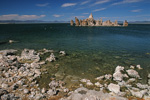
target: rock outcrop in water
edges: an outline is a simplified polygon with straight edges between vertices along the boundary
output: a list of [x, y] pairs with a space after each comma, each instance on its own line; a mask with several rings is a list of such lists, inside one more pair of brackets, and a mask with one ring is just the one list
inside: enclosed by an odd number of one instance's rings
[[71, 26], [75, 25], [74, 24], [73, 20], [71, 20], [70, 23]]
[[[114, 21], [116, 22], [112, 22], [109, 20], [103, 22], [102, 19], [102, 18], [99, 20], [94, 20], [92, 13], [91, 13], [89, 17], [89, 18], [81, 20], [80, 19], [80, 23], [79, 20], [76, 16], [75, 19], [75, 26], [122, 26], [120, 25], [119, 25], [117, 20]], [[128, 22], [126, 20], [123, 25], [124, 26], [128, 26]], [[71, 23], [71, 25], [72, 25], [72, 24]]]
[[123, 26], [128, 26], [128, 22], [125, 20], [123, 24]]
[[76, 16], [75, 18], [75, 22], [76, 26], [79, 26], [80, 25], [79, 20]]

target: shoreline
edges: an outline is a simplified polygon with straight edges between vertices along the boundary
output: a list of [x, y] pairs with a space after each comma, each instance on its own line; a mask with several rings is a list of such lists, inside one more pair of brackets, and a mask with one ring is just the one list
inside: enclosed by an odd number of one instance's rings
[[[67, 76], [66, 81], [70, 80], [72, 82], [71, 84], [71, 88], [66, 88], [67, 84], [62, 80], [57, 79], [58, 77], [62, 77], [62, 72], [58, 73], [57, 74], [59, 65], [53, 66], [52, 70], [54, 74], [50, 77], [48, 72], [47, 71], [47, 67], [54, 62], [57, 62], [57, 59], [65, 57], [66, 55], [65, 51], [61, 51], [57, 52], [52, 50], [43, 49], [43, 50], [36, 51], [32, 49], [25, 49], [20, 52], [16, 50], [1, 50], [0, 53], [0, 71], [1, 76], [0, 95], [1, 99], [8, 98], [17, 100], [20, 99], [31, 99], [35, 98], [36, 100], [43, 99], [48, 99], [57, 98], [56, 100], [60, 99], [61, 100], [83, 100], [86, 98], [97, 98], [91, 100], [101, 99], [105, 99], [111, 100], [111, 98], [115, 98], [115, 100], [126, 100], [130, 98], [145, 98], [145, 100], [149, 100], [150, 98], [150, 73], [148, 76], [148, 83], [143, 85], [139, 82], [142, 80], [137, 71], [142, 70], [142, 69], [140, 65], [134, 66], [130, 66], [130, 68], [126, 70], [121, 66], [117, 66], [112, 75], [110, 74], [106, 74], [95, 78], [95, 83], [88, 79], [82, 79], [77, 77]], [[43, 80], [41, 78], [43, 77], [48, 77], [46, 78], [50, 80], [46, 80], [44, 81], [49, 81], [49, 84], [44, 84]], [[39, 84], [39, 80], [42, 80], [41, 84], [42, 83], [47, 86], [47, 88], [41, 87], [44, 85]], [[49, 55], [49, 57], [45, 59], [44, 55]], [[54, 55], [57, 53], [57, 57]]]

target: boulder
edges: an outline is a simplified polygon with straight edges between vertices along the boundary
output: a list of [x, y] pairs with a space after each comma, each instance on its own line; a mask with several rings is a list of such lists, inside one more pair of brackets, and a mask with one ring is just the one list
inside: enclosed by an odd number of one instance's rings
[[29, 90], [28, 89], [24, 89], [24, 93], [27, 94], [29, 93]]
[[148, 85], [146, 84], [144, 85], [140, 83], [138, 83], [136, 84], [138, 88], [143, 89], [147, 89], [148, 87]]
[[140, 67], [142, 66], [139, 65], [135, 66], [140, 70], [141, 69], [144, 69]]
[[54, 80], [50, 82], [49, 85], [49, 86], [51, 89], [55, 87], [55, 88], [59, 86], [59, 82], [58, 82]]
[[127, 100], [127, 99], [122, 97], [116, 96], [111, 96], [111, 95], [107, 93], [103, 93], [102, 91], [89, 90], [86, 88], [82, 87], [75, 90], [76, 91], [71, 92], [69, 97], [65, 98], [61, 98], [60, 100]]
[[2, 88], [7, 89], [8, 88], [8, 84], [3, 83], [1, 86]]
[[140, 78], [140, 77], [137, 71], [136, 71], [132, 69], [128, 69], [130, 70], [126, 70], [127, 74], [131, 77]]
[[66, 55], [65, 51], [60, 51], [59, 54], [60, 52], [61, 56], [65, 56]]
[[34, 50], [24, 49], [21, 54], [21, 59], [25, 59], [30, 60], [37, 62], [40, 60], [39, 54]]
[[112, 83], [111, 82], [108, 86], [109, 91], [116, 93], [116, 94], [120, 92], [120, 86]]
[[103, 87], [103, 85], [98, 82], [97, 83], [96, 81], [95, 86], [99, 87]]
[[95, 79], [95, 80], [99, 80], [99, 81], [103, 80], [105, 76], [101, 76], [96, 78]]
[[120, 66], [117, 66], [115, 70], [115, 73], [113, 75], [113, 80], [118, 81], [122, 81], [125, 76], [126, 78], [129, 77], [125, 74], [122, 74], [121, 71], [124, 71], [124, 67]]
[[142, 96], [148, 91], [146, 90], [136, 91], [130, 90], [131, 94], [136, 97], [140, 98], [144, 97]]
[[89, 81], [87, 81], [86, 85], [91, 86], [93, 86], [93, 83]]
[[105, 77], [105, 79], [112, 79], [112, 75], [110, 74], [106, 74]]
[[1, 49], [0, 54], [7, 56], [5, 55], [11, 55], [17, 52], [17, 50], [11, 49], [9, 50], [2, 50]]
[[40, 68], [39, 64], [38, 64], [34, 62], [32, 63], [31, 64], [32, 69], [33, 68], [38, 68], [36, 69]]
[[56, 59], [53, 53], [51, 53], [50, 57], [45, 60], [47, 61], [51, 61], [49, 62], [56, 61]]

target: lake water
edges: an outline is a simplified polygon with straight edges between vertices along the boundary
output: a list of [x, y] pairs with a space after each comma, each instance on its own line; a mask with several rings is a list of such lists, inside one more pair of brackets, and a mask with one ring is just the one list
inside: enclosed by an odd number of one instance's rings
[[130, 65], [135, 65], [140, 64], [144, 69], [139, 73], [144, 77], [146, 77], [146, 73], [150, 72], [150, 25], [146, 24], [145, 25], [135, 24], [131, 24], [127, 27], [80, 27], [70, 26], [70, 24], [0, 24], [0, 41], [1, 43], [5, 41], [12, 40], [18, 41], [17, 43], [9, 44], [8, 43], [4, 44], [0, 44], [0, 49], [22, 49], [26, 48], [39, 50], [44, 48], [51, 49], [59, 51], [60, 50], [65, 50], [68, 55], [66, 58], [62, 59], [57, 61], [60, 65], [59, 69], [60, 73], [64, 73], [67, 75], [72, 75], [80, 77], [92, 78], [108, 73], [112, 73], [117, 65], [125, 66], [125, 68], [129, 68]]

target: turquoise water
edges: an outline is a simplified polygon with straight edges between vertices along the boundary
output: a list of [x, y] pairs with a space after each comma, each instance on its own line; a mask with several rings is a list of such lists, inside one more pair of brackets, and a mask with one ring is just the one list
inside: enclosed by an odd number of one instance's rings
[[[0, 24], [0, 49], [22, 49], [26, 48], [35, 49], [39, 50], [44, 48], [56, 50], [65, 50], [69, 55], [65, 58], [60, 60], [56, 63], [60, 63], [60, 69], [58, 69], [68, 75], [73, 75], [83, 77], [88, 77], [92, 78], [101, 75], [105, 73], [112, 73], [117, 65], [121, 65], [127, 67], [130, 65], [135, 65], [140, 64], [145, 70], [140, 73], [144, 76], [149, 72], [150, 64], [150, 25], [131, 24], [127, 27], [80, 27], [70, 26], [70, 24]], [[2, 44], [3, 41], [14, 40], [19, 42], [11, 44], [6, 43]]]

